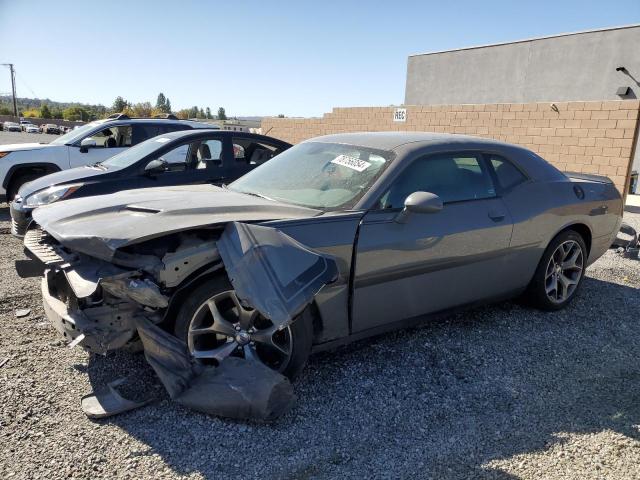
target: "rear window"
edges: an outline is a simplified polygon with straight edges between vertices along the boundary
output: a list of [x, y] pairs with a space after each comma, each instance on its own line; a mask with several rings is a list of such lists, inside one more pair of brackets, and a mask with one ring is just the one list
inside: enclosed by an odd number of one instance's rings
[[490, 155], [489, 158], [492, 166], [496, 174], [496, 176], [501, 187], [506, 190], [526, 181], [527, 177], [516, 167], [509, 161], [501, 157], [494, 155]]

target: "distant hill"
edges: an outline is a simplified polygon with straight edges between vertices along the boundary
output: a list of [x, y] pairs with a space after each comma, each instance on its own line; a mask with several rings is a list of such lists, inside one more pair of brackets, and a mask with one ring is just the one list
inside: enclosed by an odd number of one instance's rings
[[[97, 111], [106, 110], [106, 109], [103, 105], [99, 105], [86, 104], [78, 102], [59, 102], [48, 99], [38, 99], [19, 97], [17, 99], [17, 105], [19, 110], [24, 110], [37, 109], [46, 104], [51, 109], [58, 109], [63, 110], [72, 107], [81, 107], [87, 110]], [[12, 101], [12, 97], [6, 95], [4, 96], [0, 96], [0, 106], [7, 106], [13, 109]]]

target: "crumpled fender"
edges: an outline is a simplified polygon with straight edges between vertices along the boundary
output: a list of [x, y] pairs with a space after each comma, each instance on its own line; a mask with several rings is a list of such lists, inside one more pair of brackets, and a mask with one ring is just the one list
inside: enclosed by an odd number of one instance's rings
[[217, 244], [219, 252], [228, 275], [239, 299], [249, 306], [257, 310], [281, 328], [286, 327], [308, 305], [323, 286], [336, 280], [338, 276], [338, 266], [332, 257], [309, 248], [275, 228], [238, 222], [232, 222], [227, 225]]

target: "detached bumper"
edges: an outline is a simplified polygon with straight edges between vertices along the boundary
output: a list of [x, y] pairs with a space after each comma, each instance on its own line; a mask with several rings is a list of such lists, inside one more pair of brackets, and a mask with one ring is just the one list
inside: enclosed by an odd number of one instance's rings
[[101, 354], [124, 347], [136, 336], [135, 319], [144, 319], [157, 322], [153, 315], [146, 315], [139, 306], [126, 302], [100, 305], [82, 309], [78, 307], [70, 307], [69, 304], [74, 304], [78, 301], [69, 290], [62, 293], [66, 288], [63, 281], [60, 277], [61, 273], [48, 270], [42, 280], [41, 289], [44, 309], [47, 317], [56, 330], [73, 346], [78, 345], [91, 352]]
[[20, 202], [14, 201], [10, 203], [11, 225], [11, 232], [15, 237], [23, 238], [32, 219], [31, 209], [25, 209]]
[[69, 312], [65, 303], [50, 295], [48, 286], [47, 279], [43, 277], [41, 284], [41, 289], [43, 301], [43, 305], [47, 318], [57, 331], [61, 335], [70, 342], [74, 342], [82, 333], [76, 328], [76, 320]]

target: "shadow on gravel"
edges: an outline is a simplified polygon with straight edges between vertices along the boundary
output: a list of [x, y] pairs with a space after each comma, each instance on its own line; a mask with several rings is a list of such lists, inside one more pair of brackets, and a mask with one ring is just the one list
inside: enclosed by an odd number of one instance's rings
[[9, 208], [7, 204], [6, 203], [2, 203], [0, 207], [0, 221], [10, 221], [11, 218]]
[[[313, 357], [296, 389], [299, 398], [295, 410], [273, 426], [219, 420], [188, 411], [165, 401], [106, 421], [127, 431], [147, 447], [129, 453], [130, 458], [157, 454], [178, 474], [198, 472], [206, 478], [250, 476], [286, 478], [334, 477], [346, 472], [359, 477], [516, 478], [502, 471], [487, 468], [485, 463], [551, 447], [560, 432], [590, 433], [609, 429], [640, 440], [636, 425], [640, 424], [640, 324], [626, 314], [640, 311], [640, 290], [587, 277], [581, 297], [565, 311], [553, 313], [534, 311], [509, 303], [479, 309], [427, 324], [423, 327], [381, 337]], [[141, 355], [123, 354], [91, 361], [88, 372], [94, 384], [100, 385], [126, 373], [154, 383], [152, 373]]]

